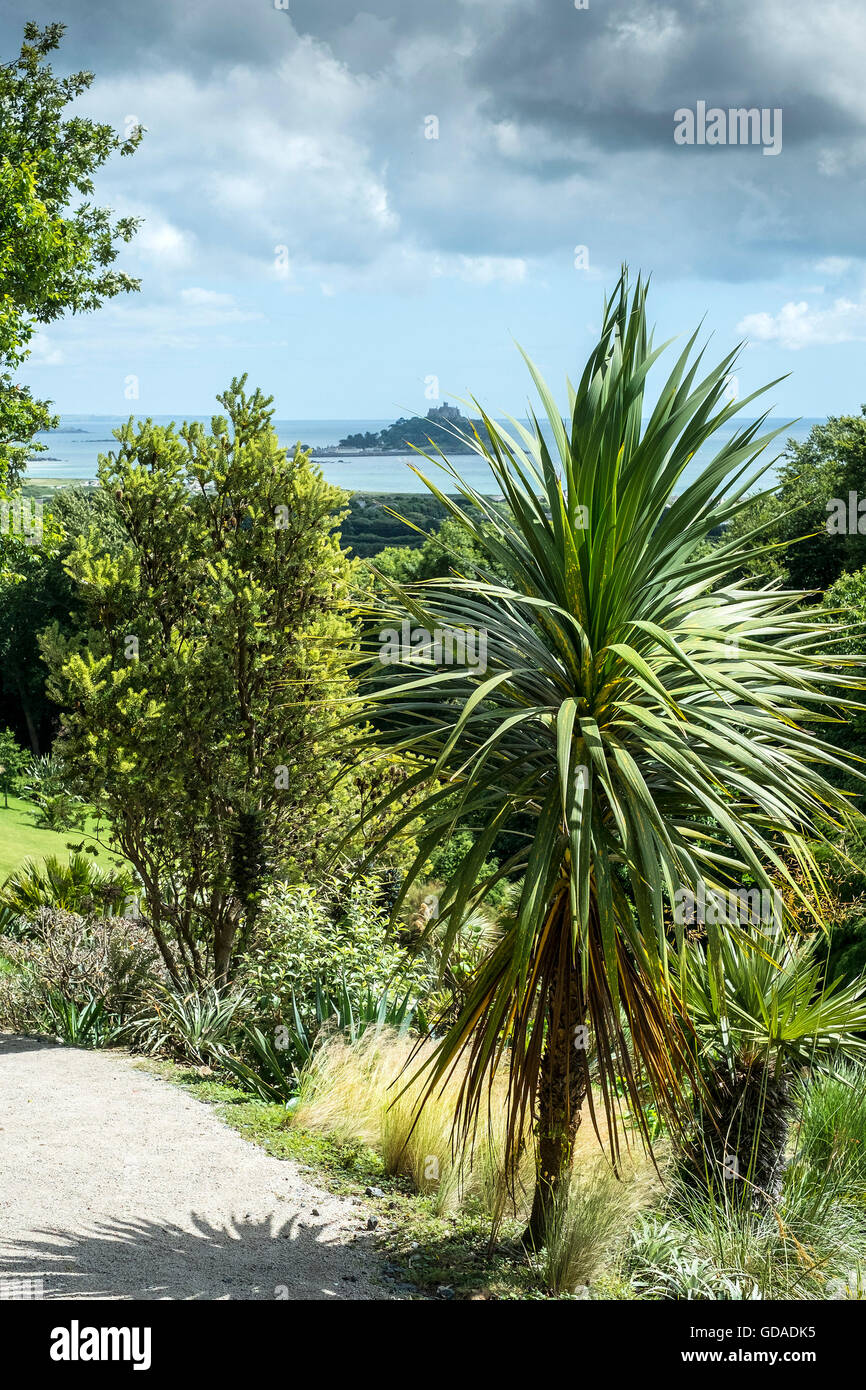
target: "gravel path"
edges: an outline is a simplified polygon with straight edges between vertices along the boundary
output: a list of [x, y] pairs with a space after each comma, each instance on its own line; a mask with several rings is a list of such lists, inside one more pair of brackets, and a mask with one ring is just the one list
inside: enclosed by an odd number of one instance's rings
[[313, 1188], [292, 1162], [272, 1158], [225, 1125], [211, 1109], [177, 1087], [139, 1069], [123, 1054], [80, 1050], [0, 1032], [0, 1298], [38, 1296], [38, 1286], [19, 1282], [40, 1279], [46, 1299], [381, 1299], [390, 1296], [375, 1280], [378, 1264], [365, 1232], [367, 1213], [360, 1206]]

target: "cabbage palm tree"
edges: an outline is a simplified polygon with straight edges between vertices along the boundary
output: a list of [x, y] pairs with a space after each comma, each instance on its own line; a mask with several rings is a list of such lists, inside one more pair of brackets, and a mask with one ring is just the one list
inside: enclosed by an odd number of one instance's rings
[[[758, 534], [705, 543], [738, 514], [765, 467], [755, 461], [779, 431], [762, 431], [765, 418], [732, 424], [754, 396], [732, 401], [726, 388], [736, 352], [701, 377], [695, 334], [685, 346], [644, 419], [646, 378], [665, 347], [654, 347], [647, 327], [645, 283], [630, 291], [625, 271], [605, 310], [601, 334], [563, 418], [539, 373], [526, 359], [548, 422], [498, 424], [484, 412], [472, 446], [492, 472], [504, 506], [464, 482], [441, 454], [442, 488], [419, 473], [486, 562], [372, 599], [367, 697], [376, 728], [359, 742], [417, 760], [411, 779], [381, 797], [380, 811], [411, 792], [413, 804], [393, 821], [392, 837], [421, 823], [419, 850], [403, 892], [458, 823], [476, 828], [476, 844], [439, 899], [447, 950], [463, 920], [503, 875], [523, 882], [514, 920], [480, 965], [459, 1016], [441, 1037], [426, 1082], [431, 1093], [459, 1062], [465, 1067], [456, 1130], [464, 1133], [480, 1119], [491, 1076], [503, 1065], [509, 1071], [509, 1152], [513, 1158], [532, 1116], [537, 1140], [537, 1178], [530, 1234], [540, 1240], [563, 1178], [569, 1171], [584, 1100], [596, 1120], [585, 1045], [590, 1038], [614, 1156], [619, 1142], [615, 1097], [621, 1088], [639, 1126], [647, 1093], [672, 1118], [682, 1112], [681, 1079], [689, 1066], [690, 1042], [670, 971], [671, 943], [665, 907], [682, 888], [722, 889], [748, 879], [768, 891], [773, 872], [803, 897], [817, 873], [807, 842], [819, 820], [851, 814], [827, 777], [839, 754], [810, 731], [810, 722], [845, 706], [855, 661], [823, 656], [829, 619], [799, 605], [801, 594], [734, 581], [761, 547]], [[494, 842], [512, 846], [495, 875], [479, 874]], [[719, 932], [711, 928], [707, 947], [714, 972], [721, 970]], [[408, 620], [412, 651], [393, 645], [402, 620]], [[429, 665], [418, 665], [417, 634], [427, 632]], [[694, 455], [715, 439], [708, 463], [695, 470]]]

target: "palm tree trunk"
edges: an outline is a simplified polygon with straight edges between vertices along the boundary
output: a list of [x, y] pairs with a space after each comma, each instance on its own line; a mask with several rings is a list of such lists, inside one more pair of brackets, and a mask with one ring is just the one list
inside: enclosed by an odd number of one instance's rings
[[747, 1094], [743, 1099], [746, 1118], [745, 1155], [751, 1162], [750, 1178], [758, 1190], [761, 1200], [776, 1202], [780, 1194], [792, 1109], [788, 1080], [783, 1068], [778, 1069], [768, 1064], [753, 1064], [748, 1073]]
[[558, 1198], [570, 1178], [576, 1137], [581, 1118], [581, 1108], [586, 1095], [588, 1076], [585, 1048], [579, 1046], [575, 1031], [584, 1020], [578, 970], [570, 958], [570, 935], [566, 930], [559, 962], [550, 983], [548, 1014], [548, 1036], [542, 1060], [537, 1101], [536, 1144], [536, 1181], [531, 1216], [524, 1240], [535, 1249], [545, 1243]]
[[738, 1182], [746, 1185], [742, 1190], [752, 1205], [774, 1202], [779, 1195], [792, 1110], [788, 1080], [784, 1070], [761, 1058], [737, 1057], [732, 1064], [720, 1063], [708, 1079], [709, 1110], [700, 1112], [698, 1134], [687, 1155], [687, 1165], [713, 1187], [731, 1184], [730, 1196], [736, 1195]]

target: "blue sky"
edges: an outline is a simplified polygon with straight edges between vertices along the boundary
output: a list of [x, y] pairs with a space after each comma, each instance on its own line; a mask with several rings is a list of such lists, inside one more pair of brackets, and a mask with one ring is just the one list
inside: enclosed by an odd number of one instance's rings
[[[737, 374], [740, 392], [791, 372], [767, 397], [775, 413], [793, 417], [857, 411], [866, 397], [866, 297], [863, 178], [866, 167], [866, 8], [857, 0], [793, 7], [788, 0], [656, 3], [592, 0], [584, 11], [563, 0], [331, 0], [221, 0], [182, 5], [170, 0], [65, 0], [66, 36], [54, 66], [97, 73], [82, 110], [119, 128], [136, 120], [148, 129], [138, 154], [107, 166], [98, 183], [100, 201], [146, 220], [119, 264], [143, 279], [142, 292], [41, 331], [25, 376], [63, 412], [205, 413], [229, 378], [243, 371], [273, 395], [280, 418], [388, 418], [429, 408], [435, 377], [441, 400], [475, 394], [492, 412], [523, 412], [528, 381], [514, 341], [522, 343], [557, 390], [580, 369], [598, 325], [602, 295], [624, 261], [653, 275], [652, 309], [661, 337], [686, 333], [703, 317], [719, 355], [742, 337], [750, 339]], [[769, 159], [756, 146], [677, 146], [673, 112], [697, 104], [782, 109], [783, 150]], [[0, 25], [3, 61], [15, 55], [25, 19], [55, 20], [56, 5], [6, 0]], [[138, 379], [138, 400], [126, 396], [130, 376]]]

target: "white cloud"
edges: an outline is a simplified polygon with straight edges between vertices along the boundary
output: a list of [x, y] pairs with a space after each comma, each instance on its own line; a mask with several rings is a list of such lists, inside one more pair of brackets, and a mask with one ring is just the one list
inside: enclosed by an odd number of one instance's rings
[[751, 339], [764, 342], [776, 342], [785, 349], [798, 350], [807, 347], [866, 340], [866, 303], [839, 298], [829, 310], [812, 309], [806, 301], [786, 303], [775, 315], [765, 312], [748, 315], [740, 321], [737, 329]]
[[436, 257], [434, 272], [437, 276], [456, 277], [470, 284], [484, 286], [496, 283], [507, 285], [519, 284], [526, 280], [528, 264], [523, 258], [496, 256], [476, 256], [461, 255], [454, 257]]
[[47, 334], [43, 332], [35, 332], [29, 343], [30, 353], [28, 363], [32, 366], [53, 366], [62, 365], [65, 359], [62, 350], [51, 343]]
[[833, 277], [841, 275], [848, 271], [853, 263], [851, 258], [835, 256], [829, 256], [817, 262], [814, 267], [817, 272]]
[[[216, 73], [198, 74], [177, 70], [152, 71], [136, 78], [134, 102], [148, 133], [135, 157], [149, 205], [165, 210], [151, 231], [143, 226], [135, 242], [144, 253], [183, 268], [194, 256], [204, 273], [218, 265], [221, 273], [247, 273], [256, 261], [261, 275], [277, 244], [286, 244], [294, 263], [360, 264], [374, 258], [399, 232], [399, 220], [392, 205], [384, 164], [373, 152], [370, 125], [376, 120], [383, 87], [373, 79], [352, 73], [322, 45], [290, 35], [286, 53], [278, 67], [259, 69], [241, 65]], [[109, 122], [129, 101], [127, 80], [116, 78], [97, 80], [83, 108]], [[106, 173], [106, 200], [118, 207], [128, 182], [127, 166], [119, 162]]]
[[144, 219], [134, 242], [134, 249], [145, 260], [158, 265], [165, 270], [179, 269], [189, 264], [193, 257], [195, 242], [193, 235], [175, 226], [157, 213], [143, 209], [135, 213]]

